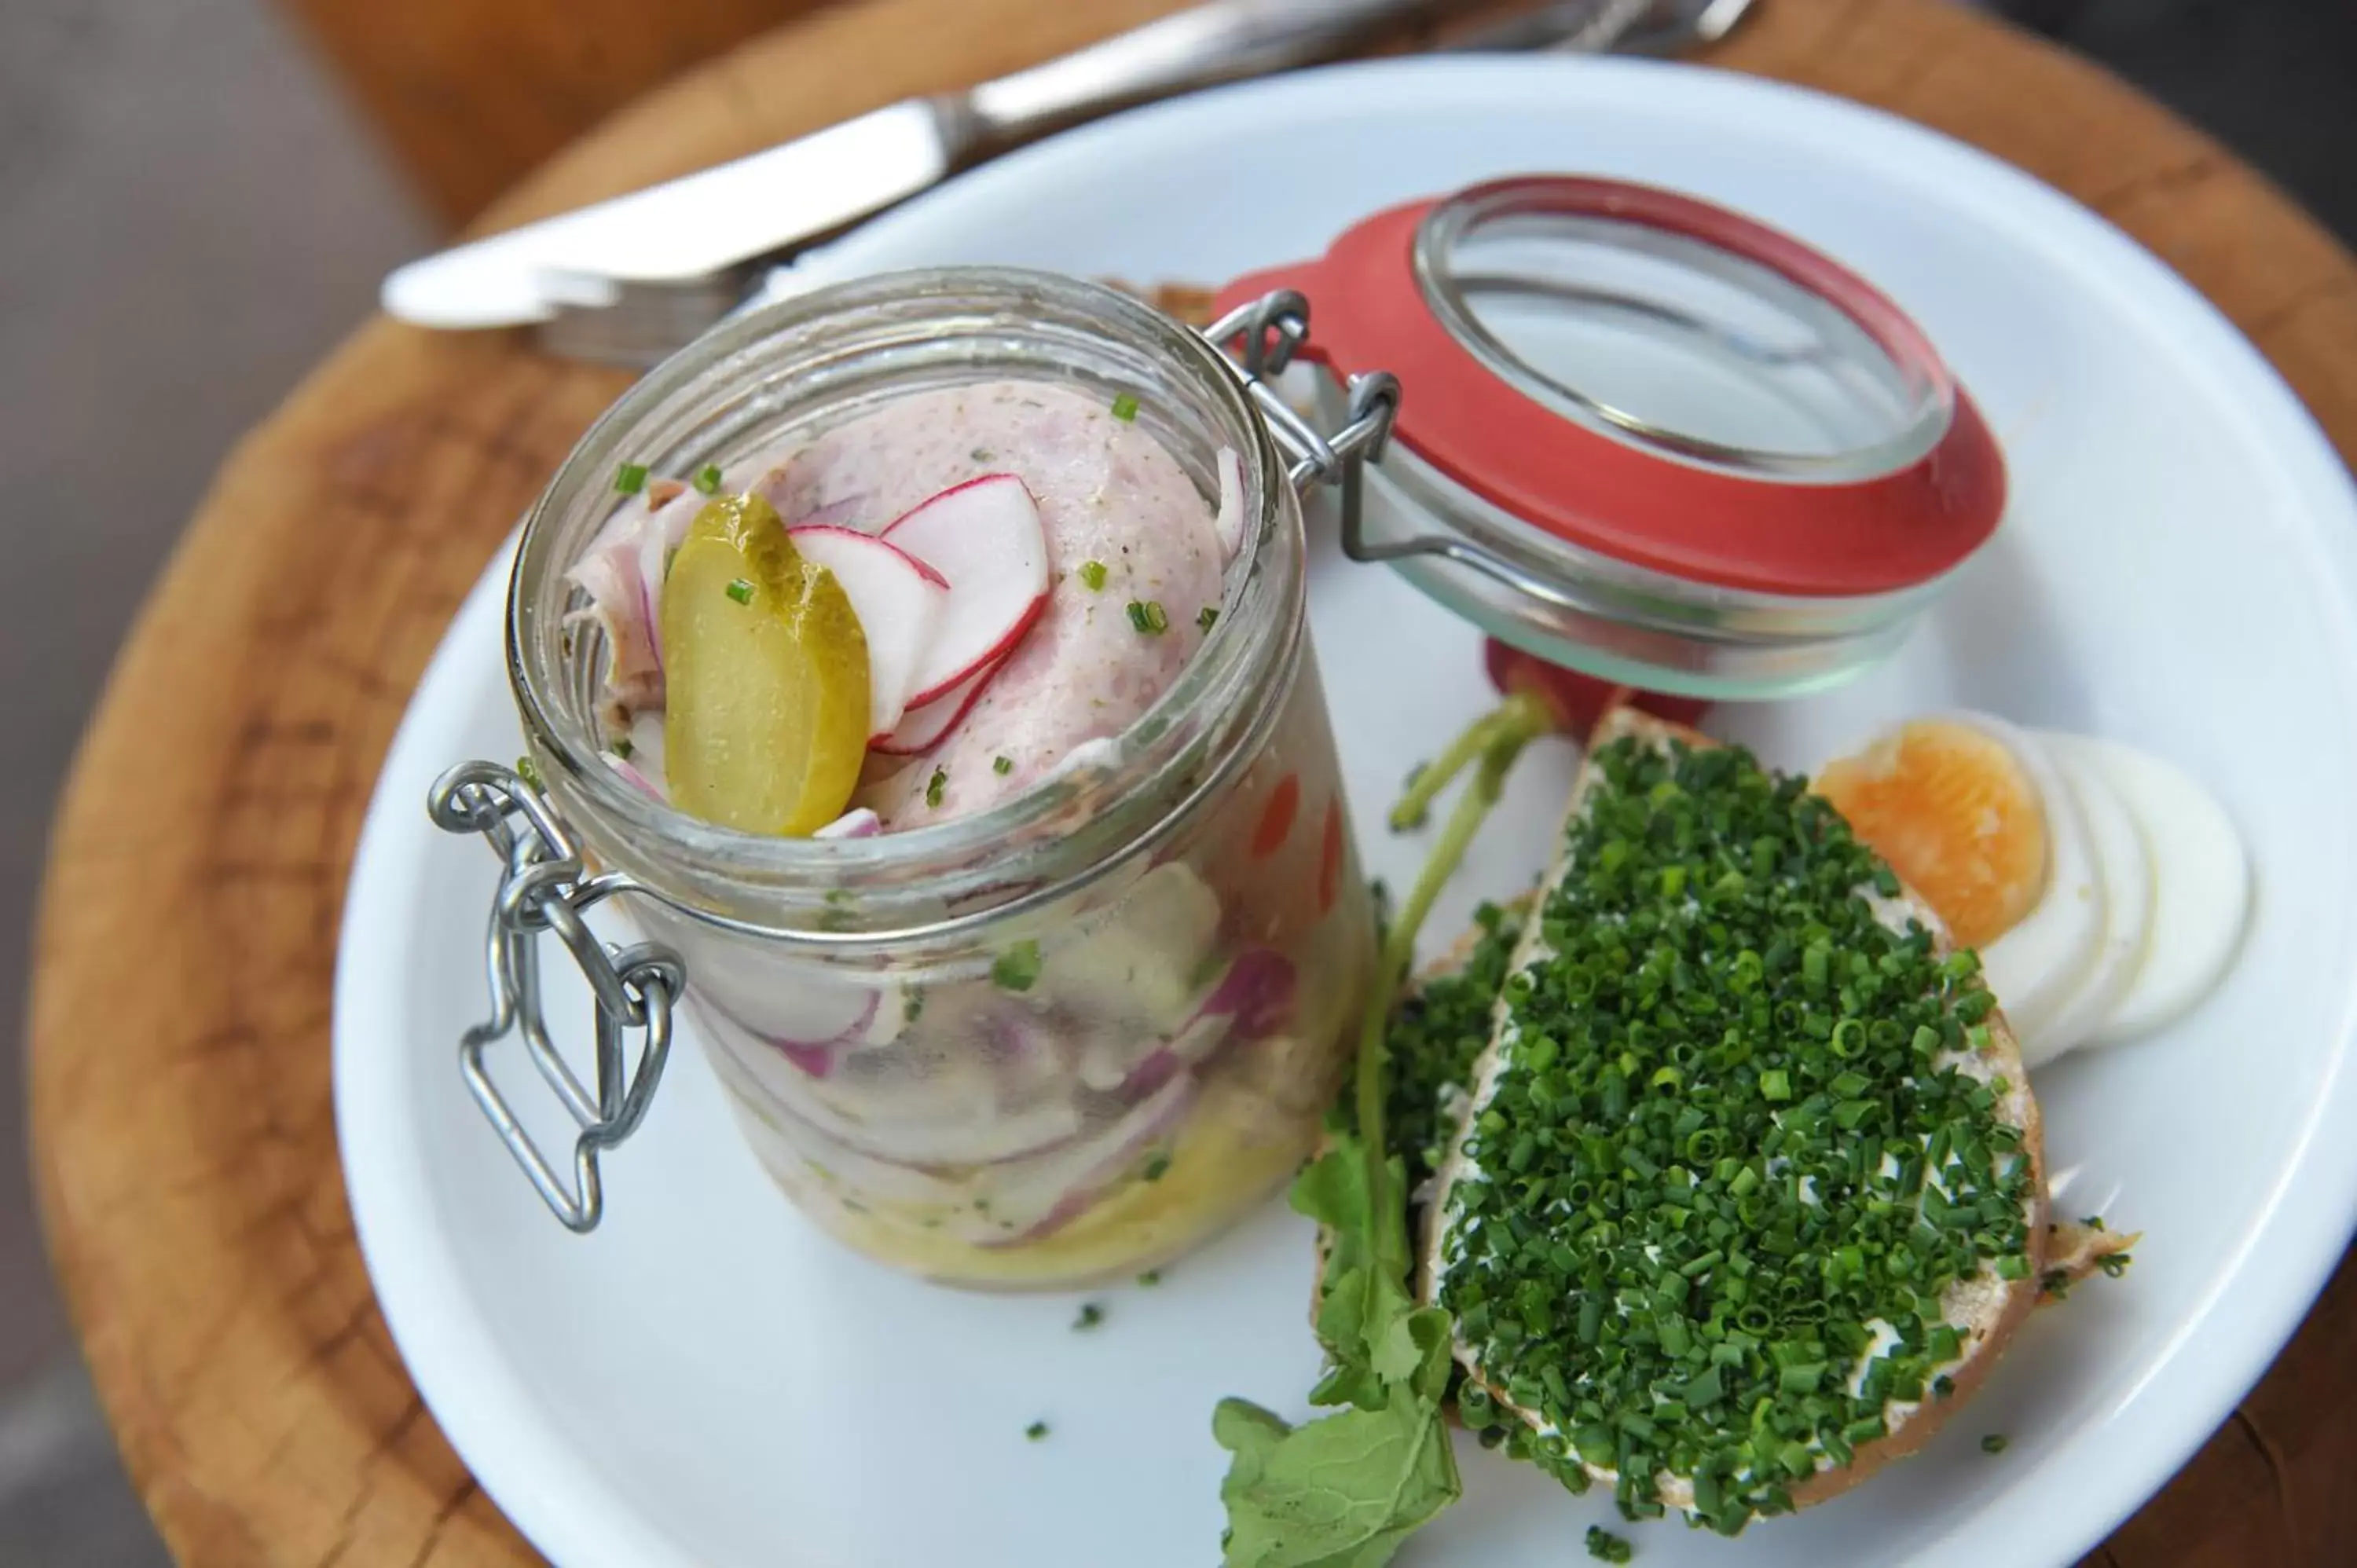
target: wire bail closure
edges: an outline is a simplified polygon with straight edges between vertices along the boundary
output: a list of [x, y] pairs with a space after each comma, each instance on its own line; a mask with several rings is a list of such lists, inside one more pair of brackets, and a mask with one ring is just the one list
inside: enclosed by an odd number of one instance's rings
[[[686, 987], [685, 963], [672, 947], [651, 942], [624, 947], [601, 942], [582, 917], [596, 905], [622, 893], [652, 894], [620, 874], [589, 875], [566, 825], [534, 781], [510, 767], [478, 759], [449, 768], [428, 791], [428, 816], [446, 832], [480, 835], [502, 862], [489, 916], [484, 956], [490, 1015], [459, 1040], [460, 1069], [473, 1099], [545, 1205], [570, 1231], [587, 1234], [604, 1218], [600, 1155], [626, 1142], [640, 1125], [658, 1087], [673, 1043], [674, 1010]], [[1270, 384], [1308, 336], [1308, 305], [1300, 294], [1282, 289], [1232, 312], [1204, 334], [1214, 345], [1233, 353], [1247, 392], [1288, 463], [1287, 479], [1297, 490], [1326, 483], [1339, 486], [1347, 538], [1359, 533], [1362, 467], [1386, 442], [1399, 402], [1399, 382], [1386, 371], [1351, 378], [1348, 422], [1330, 435], [1321, 433], [1286, 404]], [[538, 940], [552, 933], [563, 946], [592, 992], [595, 1009], [594, 1083], [584, 1086], [551, 1040], [544, 1012]], [[528, 1132], [486, 1068], [490, 1047], [519, 1034], [533, 1065], [575, 1122], [570, 1180]], [[635, 1060], [628, 1050], [630, 1035], [644, 1030]]]
[[1204, 330], [1204, 337], [1237, 362], [1248, 394], [1288, 461], [1288, 480], [1303, 492], [1318, 483], [1338, 486], [1346, 551], [1361, 560], [1376, 558], [1357, 553], [1361, 535], [1363, 467], [1380, 456], [1390, 437], [1402, 394], [1397, 377], [1380, 370], [1348, 378], [1345, 424], [1330, 435], [1319, 432], [1282, 399], [1272, 383], [1290, 365], [1309, 337], [1309, 304], [1297, 289], [1276, 289], [1233, 308]]
[[[637, 886], [619, 875], [588, 876], [569, 835], [543, 794], [515, 770], [490, 762], [470, 761], [445, 772], [429, 793], [428, 811], [436, 825], [451, 833], [479, 833], [502, 860], [502, 870], [492, 901], [485, 950], [490, 1016], [466, 1031], [459, 1043], [460, 1069], [477, 1103], [549, 1208], [568, 1230], [583, 1234], [597, 1227], [604, 1210], [598, 1155], [624, 1142], [642, 1122], [666, 1063], [673, 1036], [673, 1004], [685, 988], [684, 963], [670, 947], [649, 942], [624, 948], [602, 943], [582, 918], [588, 908]], [[484, 1066], [488, 1046], [519, 1032], [533, 1065], [576, 1124], [570, 1184], [523, 1126]], [[596, 1010], [594, 1088], [583, 1086], [550, 1037], [544, 1015], [538, 939], [554, 932], [590, 986]], [[629, 1033], [646, 1031], [634, 1064], [627, 1049]]]
[[1381, 371], [1347, 377], [1346, 424], [1331, 437], [1322, 436], [1275, 392], [1269, 381], [1285, 371], [1308, 341], [1309, 302], [1298, 290], [1275, 289], [1231, 310], [1204, 332], [1214, 344], [1237, 355], [1249, 393], [1292, 464], [1288, 477], [1304, 490], [1314, 480], [1339, 485], [1340, 540], [1346, 557], [1363, 564], [1384, 564], [1416, 556], [1435, 556], [1491, 577], [1542, 601], [1572, 610], [1587, 607], [1555, 583], [1469, 541], [1430, 531], [1387, 542], [1371, 539], [1364, 525], [1363, 466], [1380, 458], [1390, 438], [1402, 394], [1397, 377]]

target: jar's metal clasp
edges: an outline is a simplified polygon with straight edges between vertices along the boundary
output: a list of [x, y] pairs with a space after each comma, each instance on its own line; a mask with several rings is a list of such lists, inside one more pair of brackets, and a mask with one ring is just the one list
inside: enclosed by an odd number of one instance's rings
[[[620, 949], [602, 942], [582, 917], [594, 905], [636, 886], [619, 875], [589, 875], [563, 823], [537, 789], [517, 771], [493, 763], [471, 760], [444, 773], [429, 792], [428, 813], [443, 831], [482, 835], [503, 863], [485, 940], [490, 1016], [466, 1031], [458, 1046], [462, 1073], [477, 1103], [551, 1211], [576, 1234], [594, 1230], [603, 1216], [598, 1155], [626, 1140], [640, 1123], [660, 1081], [672, 1042], [673, 1004], [684, 988], [684, 965], [673, 950], [651, 942]], [[576, 1124], [570, 1184], [529, 1133], [485, 1069], [486, 1047], [512, 1032], [520, 1034], [533, 1065]], [[594, 1087], [584, 1087], [549, 1036], [544, 1015], [537, 939], [552, 931], [570, 953], [593, 993], [595, 1006]], [[629, 1033], [645, 1031], [634, 1063], [627, 1048]]]
[[1297, 489], [1318, 482], [1339, 486], [1340, 542], [1350, 560], [1380, 564], [1417, 556], [1432, 556], [1481, 573], [1552, 607], [1577, 610], [1586, 607], [1550, 580], [1490, 550], [1452, 535], [1432, 532], [1388, 541], [1370, 538], [1363, 519], [1364, 466], [1380, 458], [1391, 435], [1402, 392], [1397, 377], [1384, 371], [1348, 376], [1345, 424], [1330, 435], [1321, 434], [1284, 401], [1271, 383], [1292, 361], [1309, 337], [1309, 306], [1305, 295], [1281, 288], [1234, 308], [1203, 331], [1212, 344], [1234, 354], [1249, 394], [1290, 462], [1289, 478]]
[[1288, 479], [1298, 489], [1316, 484], [1337, 485], [1345, 549], [1356, 558], [1363, 542], [1361, 524], [1364, 464], [1379, 457], [1391, 434], [1401, 394], [1399, 380], [1388, 371], [1372, 371], [1348, 377], [1345, 423], [1329, 435], [1317, 429], [1285, 401], [1272, 383], [1290, 364], [1309, 336], [1309, 304], [1301, 292], [1281, 288], [1234, 308], [1204, 331], [1214, 346], [1233, 354], [1248, 393], [1289, 463]]

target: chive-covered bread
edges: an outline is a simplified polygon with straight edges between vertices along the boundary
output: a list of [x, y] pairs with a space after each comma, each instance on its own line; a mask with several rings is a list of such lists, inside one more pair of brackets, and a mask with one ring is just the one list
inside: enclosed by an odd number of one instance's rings
[[1833, 1496], [1921, 1445], [1973, 1392], [2039, 1296], [2050, 1247], [2039, 1115], [2016, 1041], [1967, 954], [1954, 954], [1938, 918], [1857, 841], [1830, 805], [1702, 736], [1623, 707], [1599, 725], [1573, 800], [1561, 851], [1515, 945], [1495, 1017], [1429, 1194], [1417, 1294], [1454, 1315], [1466, 1424], [1512, 1434], [1510, 1445], [1577, 1487], [1603, 1479], [1632, 1515], [1678, 1508], [1723, 1530]]
[[[1423, 1213], [1448, 1139], [1462, 1122], [1462, 1100], [1470, 1088], [1473, 1069], [1491, 1034], [1496, 998], [1519, 942], [1530, 900], [1527, 897], [1480, 908], [1473, 926], [1402, 989], [1385, 1030], [1387, 1141], [1401, 1153], [1410, 1238], [1425, 1235]], [[1309, 1305], [1313, 1324], [1322, 1303], [1333, 1237], [1322, 1225], [1316, 1237], [1317, 1265]], [[1345, 1128], [1355, 1122], [1351, 1093], [1347, 1084], [1337, 1098], [1333, 1114]]]

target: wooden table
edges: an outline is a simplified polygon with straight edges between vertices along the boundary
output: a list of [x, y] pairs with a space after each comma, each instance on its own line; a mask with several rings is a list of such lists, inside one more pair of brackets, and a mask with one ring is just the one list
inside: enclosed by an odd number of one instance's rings
[[[540, 359], [520, 337], [437, 338], [378, 320], [363, 327], [231, 456], [124, 650], [60, 809], [39, 934], [31, 1036], [35, 1156], [47, 1230], [96, 1380], [136, 1484], [174, 1549], [190, 1568], [513, 1565], [535, 1559], [458, 1464], [404, 1372], [364, 1276], [340, 1183], [329, 1100], [329, 997], [342, 883], [372, 780], [416, 676], [465, 590], [580, 430], [622, 389], [622, 376]], [[2357, 263], [2227, 153], [2093, 68], [1938, 0], [1771, 0], [1717, 61], [1876, 103], [1975, 143], [2072, 193], [2138, 237], [2228, 312], [2306, 399], [2347, 457], [2357, 458]], [[664, 88], [559, 157], [491, 214], [502, 224], [730, 157], [895, 98], [1024, 64], [1170, 6], [1174, 0], [874, 0], [820, 13]], [[2346, 1264], [2279, 1365], [2179, 1478], [2090, 1560], [2127, 1568], [2356, 1562], [2357, 1269]]]

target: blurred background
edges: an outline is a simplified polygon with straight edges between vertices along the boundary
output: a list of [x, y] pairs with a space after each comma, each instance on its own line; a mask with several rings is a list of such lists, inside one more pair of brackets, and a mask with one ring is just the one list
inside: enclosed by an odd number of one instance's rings
[[[30, 927], [51, 803], [118, 640], [222, 455], [368, 310], [386, 268], [436, 243], [544, 157], [637, 93], [819, 0], [0, 0], [0, 494], [10, 500], [11, 571], [0, 572], [0, 610], [16, 648], [38, 651], [39, 678], [15, 680], [16, 762], [0, 776], [0, 1008], [23, 1017]], [[1989, 0], [1991, 7], [2111, 65], [2270, 173], [2346, 241], [2357, 244], [2357, 0]], [[21, 1067], [15, 1053], [0, 1068], [0, 1568], [130, 1568], [168, 1562], [122, 1475], [48, 1276], [30, 1205]]]

